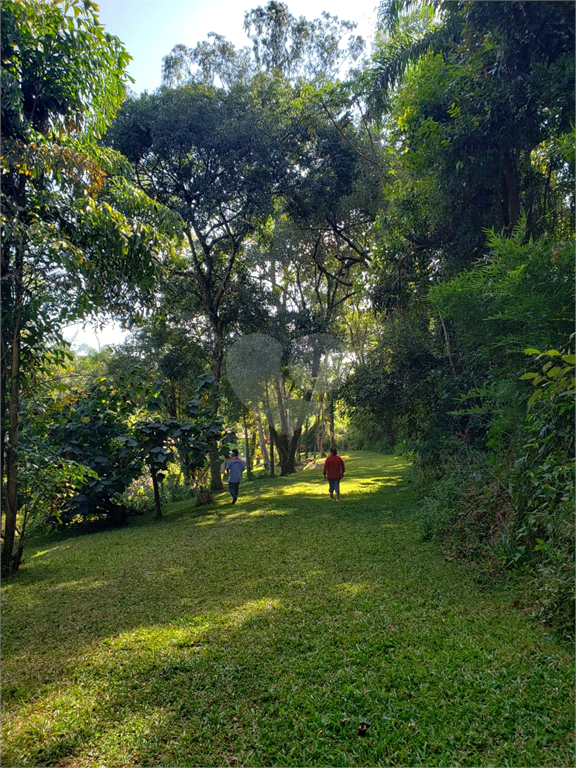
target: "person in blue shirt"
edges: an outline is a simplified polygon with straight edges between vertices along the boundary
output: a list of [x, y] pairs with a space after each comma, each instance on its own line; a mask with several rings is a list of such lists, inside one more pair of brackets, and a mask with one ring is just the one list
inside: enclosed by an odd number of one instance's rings
[[238, 496], [240, 483], [242, 479], [242, 474], [246, 466], [245, 462], [239, 458], [238, 451], [237, 449], [233, 449], [231, 459], [226, 464], [226, 471], [228, 475], [228, 483], [229, 491], [232, 497], [232, 504], [236, 503]]

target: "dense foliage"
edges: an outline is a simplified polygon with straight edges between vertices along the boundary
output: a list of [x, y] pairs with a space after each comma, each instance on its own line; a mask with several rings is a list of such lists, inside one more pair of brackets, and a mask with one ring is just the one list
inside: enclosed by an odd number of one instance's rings
[[[572, 512], [574, 501], [573, 381], [574, 177], [573, 125], [574, 7], [566, 3], [436, 3], [437, 16], [405, 13], [411, 2], [383, 5], [383, 33], [374, 61], [375, 97], [385, 112], [382, 125], [394, 142], [390, 181], [385, 190], [388, 206], [381, 217], [372, 284], [372, 304], [384, 321], [376, 347], [348, 381], [342, 394], [352, 411], [355, 441], [364, 445], [392, 445], [400, 440], [416, 451], [422, 496], [422, 523], [425, 536], [447, 540], [453, 554], [480, 559], [490, 574], [510, 567], [538, 576], [527, 588], [526, 605], [570, 634], [573, 630], [574, 590], [573, 584], [574, 536]], [[531, 350], [542, 360], [543, 369], [534, 372], [527, 357]], [[537, 385], [533, 394], [526, 387], [529, 378]]]
[[[6, 1], [2, 3], [2, 328], [2, 469], [5, 518], [2, 567], [5, 573], [11, 570], [17, 533], [21, 396], [51, 356], [50, 347], [62, 341], [60, 331], [67, 322], [106, 313], [135, 314], [151, 297], [158, 265], [169, 248], [170, 216], [131, 185], [131, 168], [124, 158], [95, 145], [114, 115], [124, 95], [124, 70], [129, 58], [118, 39], [108, 35], [98, 21], [97, 7], [93, 2], [47, 3]], [[19, 563], [21, 548], [18, 544], [14, 565]]]
[[[163, 85], [156, 92], [123, 98], [127, 53], [99, 24], [94, 3], [2, 2], [3, 184], [3, 494], [6, 507], [3, 569], [18, 568], [26, 521], [37, 507], [39, 519], [117, 513], [132, 482], [149, 475], [159, 516], [163, 477], [204, 489], [221, 489], [221, 463], [236, 432], [242, 436], [250, 478], [257, 467], [284, 475], [294, 472], [310, 450], [321, 455], [338, 439], [356, 447], [385, 449], [401, 443], [415, 454], [420, 485], [423, 535], [444, 540], [452, 555], [478, 559], [483, 574], [525, 573], [527, 606], [569, 633], [573, 606], [573, 492], [574, 4], [570, 2], [382, 2], [376, 46], [368, 60], [352, 23], [325, 14], [313, 21], [293, 17], [287, 6], [274, 0], [244, 16], [252, 47], [239, 50], [218, 34], [192, 48], [178, 43], [164, 60]], [[115, 316], [134, 331], [120, 349], [72, 358], [60, 339], [61, 328], [73, 319]], [[34, 484], [32, 468], [42, 468], [43, 482]]]

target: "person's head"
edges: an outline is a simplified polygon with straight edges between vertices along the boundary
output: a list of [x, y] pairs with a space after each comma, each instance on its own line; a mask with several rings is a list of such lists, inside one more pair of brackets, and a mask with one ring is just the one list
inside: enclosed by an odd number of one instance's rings
[[239, 455], [239, 451], [236, 449], [234, 449], [231, 451], [232, 457], [237, 458]]
[[337, 455], [337, 449], [334, 447], [330, 449], [331, 454], [333, 455]]

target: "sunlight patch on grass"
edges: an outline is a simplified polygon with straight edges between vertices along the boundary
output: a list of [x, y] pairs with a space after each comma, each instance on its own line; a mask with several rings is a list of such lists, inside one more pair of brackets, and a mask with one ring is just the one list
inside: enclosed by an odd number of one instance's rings
[[275, 599], [260, 599], [262, 600], [249, 601], [231, 612], [220, 622], [228, 626], [237, 627], [256, 615], [268, 611], [279, 608], [282, 601]]
[[[302, 482], [283, 486], [276, 489], [272, 489], [267, 492], [260, 492], [254, 498], [259, 501], [269, 499], [280, 501], [285, 498], [295, 497], [310, 496], [319, 497], [327, 493], [328, 484], [323, 481], [316, 484]], [[244, 498], [249, 499], [248, 495]]]
[[292, 510], [284, 510], [272, 509], [269, 508], [265, 509], [248, 510], [241, 516], [245, 518], [244, 519], [248, 518], [264, 516], [270, 515], [275, 516], [288, 516], [294, 513]]
[[42, 556], [46, 554], [52, 553], [58, 550], [70, 549], [72, 545], [69, 543], [60, 543], [62, 544], [57, 544], [51, 547], [36, 552], [29, 557], [33, 558], [37, 558]]
[[[70, 672], [78, 683], [66, 682], [56, 683], [51, 690], [29, 702], [15, 702], [10, 722], [4, 730], [4, 742], [12, 745], [11, 755], [17, 756], [23, 766], [22, 757], [32, 744], [36, 753], [48, 764], [55, 761], [60, 753], [68, 754], [83, 741], [84, 731], [94, 732], [95, 724], [101, 722], [103, 726], [98, 728], [98, 757], [100, 764], [134, 765], [140, 760], [132, 754], [159, 731], [169, 732], [164, 711], [147, 705], [146, 712], [125, 710], [125, 695], [119, 696], [119, 690], [129, 689], [136, 684], [139, 696], [146, 695], [147, 688], [154, 689], [165, 675], [177, 674], [180, 668], [185, 671], [193, 658], [204, 654], [212, 644], [206, 637], [214, 630], [238, 630], [248, 621], [280, 608], [281, 600], [265, 598], [247, 601], [229, 611], [184, 618], [176, 625], [161, 625], [140, 627], [94, 643], [70, 662]], [[111, 757], [106, 761], [109, 748]]]
[[108, 731], [99, 738], [98, 747], [98, 764], [103, 765], [121, 765], [126, 768], [140, 764], [142, 757], [141, 753], [143, 744], [156, 741], [158, 733], [165, 733], [169, 728], [170, 714], [163, 708], [150, 708], [145, 711], [139, 711], [133, 714], [123, 713], [120, 721], [111, 726]]
[[194, 523], [195, 527], [201, 527], [211, 525], [222, 522], [222, 517], [216, 514], [212, 514]]
[[384, 478], [368, 478], [343, 480], [341, 484], [341, 492], [343, 493], [347, 491], [359, 494], [375, 493], [379, 491], [384, 487], [394, 487], [402, 482], [402, 478], [391, 476]]
[[56, 591], [65, 589], [78, 591], [101, 588], [109, 584], [110, 581], [83, 579], [67, 582], [63, 582], [54, 585], [48, 588], [51, 591]]
[[344, 583], [333, 586], [331, 589], [334, 593], [347, 597], [355, 597], [363, 593], [365, 594], [373, 589], [372, 585], [365, 583], [359, 583], [355, 584], [351, 583]]
[[[239, 504], [232, 508], [224, 491], [213, 507], [167, 506], [163, 520], [144, 518], [122, 529], [66, 541], [66, 552], [33, 560], [3, 590], [3, 766], [45, 765], [79, 768], [102, 766], [279, 766], [460, 765], [572, 765], [572, 657], [511, 606], [513, 599], [505, 590], [479, 590], [470, 573], [458, 563], [446, 563], [438, 546], [420, 541], [411, 514], [410, 485], [397, 479], [409, 463], [378, 454], [358, 453], [347, 456], [342, 504], [331, 503], [320, 471], [243, 484]], [[371, 725], [364, 739], [357, 736], [361, 721]], [[92, 593], [68, 585], [93, 585]]]
[[[238, 523], [250, 522], [251, 519], [267, 516], [288, 516], [294, 513], [292, 510], [280, 510], [272, 508], [260, 508], [254, 509], [252, 500], [248, 498], [244, 502], [250, 502], [250, 506], [243, 507], [241, 502], [235, 506], [235, 511], [227, 513], [218, 512], [194, 523], [195, 526], [200, 527], [208, 526], [217, 524]], [[258, 501], [262, 497], [258, 497]]]
[[[90, 695], [82, 685], [68, 685], [64, 693], [58, 688], [22, 707], [17, 716], [6, 722], [3, 731], [4, 743], [27, 744], [32, 743], [37, 753], [50, 754], [54, 746], [62, 744], [62, 739], [78, 731], [96, 708], [98, 699], [97, 695]], [[70, 747], [69, 739], [66, 746]]]
[[84, 655], [85, 660], [94, 660], [99, 658], [107, 663], [111, 653], [116, 650], [134, 650], [155, 652], [199, 640], [210, 630], [216, 627], [238, 627], [255, 616], [280, 607], [282, 601], [275, 599], [261, 599], [246, 602], [230, 611], [224, 613], [212, 612], [208, 614], [182, 618], [177, 625], [156, 625], [136, 628], [112, 638], [107, 638], [88, 650]]

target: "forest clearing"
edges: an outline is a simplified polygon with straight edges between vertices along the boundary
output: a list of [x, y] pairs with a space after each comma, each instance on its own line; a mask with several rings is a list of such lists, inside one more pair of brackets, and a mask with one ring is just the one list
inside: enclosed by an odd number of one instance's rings
[[573, 718], [573, 660], [571, 651], [514, 605], [513, 587], [481, 588], [465, 565], [445, 562], [438, 544], [422, 543], [414, 513], [409, 465], [402, 457], [357, 452], [344, 455], [348, 467], [340, 504], [330, 503], [320, 468], [283, 479], [249, 482], [236, 508], [223, 493], [215, 506], [195, 508], [188, 502], [173, 504], [162, 520], [138, 519], [127, 528], [41, 543], [28, 551], [28, 567], [6, 586], [3, 599], [4, 765], [115, 766], [266, 765], [470, 765], [570, 765]]

